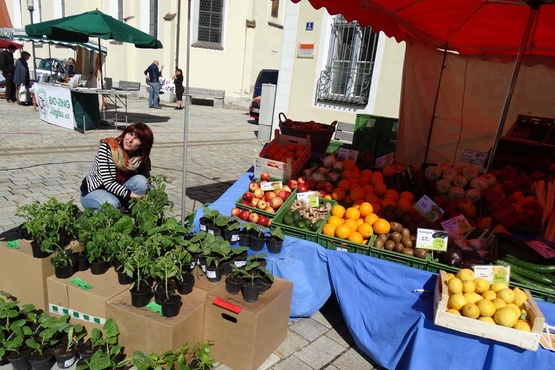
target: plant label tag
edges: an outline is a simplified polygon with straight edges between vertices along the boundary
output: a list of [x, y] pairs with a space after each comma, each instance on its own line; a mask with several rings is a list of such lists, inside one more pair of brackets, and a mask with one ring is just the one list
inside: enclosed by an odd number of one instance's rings
[[221, 307], [237, 314], [241, 313], [242, 308], [227, 301], [219, 297], [215, 297], [213, 301], [213, 304], [217, 306]]
[[529, 246], [542, 256], [542, 257], [546, 259], [553, 258], [555, 257], [555, 251], [551, 247], [539, 240], [532, 240], [525, 243]]
[[389, 153], [385, 155], [377, 158], [376, 161], [376, 167], [381, 168], [385, 167], [385, 166], [393, 164], [394, 158], [394, 153]]
[[152, 311], [160, 315], [162, 315], [162, 312], [161, 305], [155, 302], [152, 302], [145, 306], [146, 307]]
[[239, 239], [240, 239], [238, 234], [236, 235], [232, 235], [231, 238], [231, 242], [233, 243], [239, 241]]
[[8, 241], [6, 247], [8, 249], [19, 249], [19, 240], [11, 240], [13, 241]]
[[264, 191], [272, 191], [278, 189], [282, 189], [283, 187], [282, 181], [261, 181], [260, 184], [260, 188]]
[[486, 279], [491, 284], [496, 283], [500, 283], [498, 282], [509, 284], [510, 278], [510, 267], [501, 266], [481, 265], [475, 265], [474, 268], [475, 278], [481, 277]]
[[445, 221], [441, 222], [441, 224], [444, 230], [450, 233], [459, 234], [464, 234], [470, 231], [472, 228], [464, 215], [459, 215]]
[[439, 216], [443, 214], [444, 212], [432, 199], [425, 195], [414, 204], [414, 209], [422, 215], [429, 221], [433, 221], [437, 220]]
[[234, 261], [235, 266], [239, 268], [245, 266], [246, 264], [246, 260], [237, 260], [239, 261]]
[[205, 273], [208, 278], [216, 278], [216, 271], [212, 270], [206, 270], [206, 272]]
[[297, 200], [301, 200], [306, 202], [307, 203], [312, 207], [318, 207], [319, 205], [319, 196], [317, 191], [307, 191], [309, 192], [297, 193]]
[[359, 154], [359, 151], [345, 148], [340, 148], [338, 152], [338, 158], [340, 158], [344, 160], [349, 159], [351, 159], [356, 162], [357, 159]]
[[484, 152], [480, 152], [468, 149], [466, 149], [461, 157], [460, 161], [463, 162], [482, 165], [485, 161], [487, 157], [488, 153]]
[[93, 288], [93, 287], [85, 282], [80, 278], [78, 277], [72, 278], [74, 279], [69, 280], [69, 282], [84, 290], [88, 290]]
[[435, 230], [431, 229], [417, 228], [416, 244], [416, 248], [426, 249], [430, 250], [441, 251], [446, 251], [448, 243], [448, 233], [443, 230]]

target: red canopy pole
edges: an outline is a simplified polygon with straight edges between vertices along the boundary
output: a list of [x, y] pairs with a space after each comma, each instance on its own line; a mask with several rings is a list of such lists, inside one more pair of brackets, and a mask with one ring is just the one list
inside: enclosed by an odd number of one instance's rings
[[517, 56], [509, 86], [504, 103], [497, 131], [494, 140], [487, 167], [487, 172], [491, 169], [497, 149], [498, 143], [503, 132], [504, 126], [510, 105], [515, 86], [517, 81], [522, 61], [522, 58], [526, 50], [526, 45], [528, 44], [531, 32], [532, 25], [534, 24], [538, 17], [540, 9], [540, 4], [531, 4], [530, 11], [523, 37]]

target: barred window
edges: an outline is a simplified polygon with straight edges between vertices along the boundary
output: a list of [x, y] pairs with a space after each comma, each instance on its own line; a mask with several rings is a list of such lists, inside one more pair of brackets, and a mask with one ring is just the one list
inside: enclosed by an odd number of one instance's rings
[[347, 22], [341, 15], [337, 15], [332, 26], [329, 52], [327, 65], [321, 73], [317, 83], [316, 102], [331, 103], [345, 105], [366, 106], [368, 102], [372, 73], [376, 55], [378, 34], [372, 31], [372, 27], [360, 27], [357, 21]]
[[199, 8], [198, 31], [197, 41], [203, 42], [222, 44], [223, 11], [223, 0], [200, 0]]
[[158, 0], [150, 0], [149, 19], [149, 34], [154, 37], [158, 38]]

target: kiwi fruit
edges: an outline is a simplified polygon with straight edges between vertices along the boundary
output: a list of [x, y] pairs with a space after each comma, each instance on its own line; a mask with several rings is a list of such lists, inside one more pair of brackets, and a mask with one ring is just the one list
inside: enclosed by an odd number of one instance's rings
[[385, 245], [384, 241], [379, 238], [376, 238], [374, 242], [374, 246], [375, 248], [384, 249], [384, 243]]
[[406, 236], [410, 237], [411, 234], [409, 229], [407, 228], [402, 228], [402, 230], [400, 232], [403, 237], [408, 237]]
[[402, 237], [402, 236], [399, 232], [395, 231], [392, 234], [391, 232], [390, 239], [393, 240], [395, 243], [399, 243], [401, 241]]
[[408, 237], [404, 236], [403, 238], [402, 236], [401, 242], [405, 247], [412, 248], [413, 246], [413, 242], [410, 237], [410, 236]]
[[388, 239], [388, 234], [382, 234], [378, 235], [377, 239], [379, 239], [383, 241], [385, 243]]
[[398, 252], [402, 252], [405, 248], [403, 244], [401, 243], [396, 243], [394, 247], [393, 251]]
[[417, 248], [418, 249], [414, 249], [414, 256], [418, 257], [419, 258], [426, 259], [427, 255], [427, 251], [423, 249]]
[[412, 248], [406, 247], [402, 249], [401, 253], [407, 255], [413, 256], [414, 254], [414, 250]]
[[390, 225], [391, 231], [394, 232], [401, 232], [403, 228], [403, 227], [400, 223], [396, 222], [391, 222]]
[[393, 240], [387, 240], [384, 245], [384, 248], [390, 251], [392, 251], [394, 248], [396, 244]]

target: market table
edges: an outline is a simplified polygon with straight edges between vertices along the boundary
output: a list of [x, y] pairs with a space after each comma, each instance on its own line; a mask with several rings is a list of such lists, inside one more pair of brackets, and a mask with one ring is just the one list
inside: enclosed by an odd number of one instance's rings
[[[524, 369], [555, 369], [555, 353], [541, 348], [535, 352], [439, 327], [434, 324], [433, 289], [438, 275], [424, 271], [363, 255], [327, 250], [315, 243], [287, 236], [280, 254], [272, 255], [265, 249], [261, 252], [268, 255], [267, 266], [275, 275], [294, 283], [292, 304], [290, 314], [292, 318], [311, 316], [322, 307], [334, 290], [347, 326], [358, 348], [385, 368], [414, 369]], [[245, 191], [254, 175], [251, 168], [216, 201], [209, 207], [229, 215], [236, 201]], [[555, 305], [538, 300], [538, 305], [542, 311], [548, 324], [555, 325]], [[196, 227], [202, 212], [197, 212], [195, 223]]]

